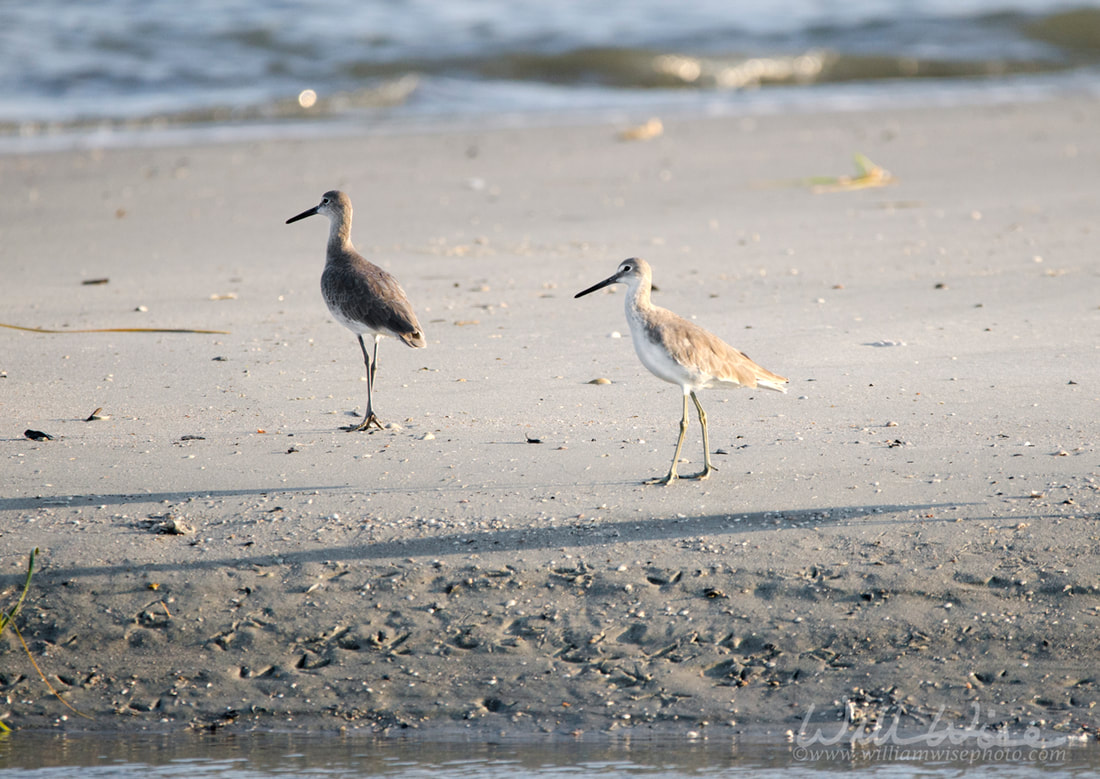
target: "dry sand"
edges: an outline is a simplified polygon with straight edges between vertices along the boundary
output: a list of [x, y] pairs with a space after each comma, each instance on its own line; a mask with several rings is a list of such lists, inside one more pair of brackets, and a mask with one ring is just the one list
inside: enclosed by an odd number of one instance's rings
[[[1100, 104], [1082, 99], [1006, 106], [664, 121], [665, 134], [647, 141], [621, 142], [613, 125], [502, 129], [0, 157], [4, 323], [55, 329], [140, 327], [226, 329], [227, 335], [0, 331], [0, 608], [14, 604], [32, 548], [41, 564], [17, 624], [48, 680], [85, 720], [48, 693], [9, 628], [0, 639], [0, 715], [13, 726], [72, 729], [297, 728], [432, 733], [796, 731], [810, 709], [816, 722], [899, 720], [919, 732], [943, 706], [945, 720], [1094, 734], [1100, 697], [1100, 403]], [[647, 374], [630, 347], [620, 291], [572, 299], [632, 254], [652, 262], [659, 303], [703, 324], [791, 382], [790, 393], [703, 392], [718, 472], [709, 481], [641, 486], [668, 469], [680, 410], [679, 391]], [[282, 224], [334, 187], [348, 191], [357, 209], [353, 237], [362, 252], [400, 278], [428, 334], [427, 350], [382, 342], [375, 409], [391, 428], [372, 434], [341, 432], [365, 406], [363, 367], [353, 335], [330, 319], [318, 291], [327, 223]], [[889, 187], [821, 193], [795, 180], [852, 172], [852, 153], [864, 153], [898, 178]], [[683, 453], [699, 467], [699, 432], [694, 420]], [[28, 441], [24, 429], [47, 431], [55, 441]]]

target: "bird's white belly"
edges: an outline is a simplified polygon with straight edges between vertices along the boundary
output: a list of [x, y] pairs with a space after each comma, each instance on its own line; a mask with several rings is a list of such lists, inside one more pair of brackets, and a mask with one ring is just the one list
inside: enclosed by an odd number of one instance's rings
[[374, 335], [384, 335], [367, 326], [365, 323], [352, 319], [345, 315], [338, 307], [334, 305], [326, 298], [326, 303], [331, 314], [335, 321], [347, 328], [357, 335], [373, 334]]
[[631, 327], [635, 350], [640, 360], [649, 371], [662, 380], [683, 387], [696, 388], [697, 377], [695, 373], [686, 369], [671, 357], [662, 346], [648, 338], [642, 327]]
[[344, 315], [340, 309], [330, 303], [326, 300], [331, 315], [335, 321], [358, 334], [362, 334], [367, 332], [362, 323], [353, 320]]

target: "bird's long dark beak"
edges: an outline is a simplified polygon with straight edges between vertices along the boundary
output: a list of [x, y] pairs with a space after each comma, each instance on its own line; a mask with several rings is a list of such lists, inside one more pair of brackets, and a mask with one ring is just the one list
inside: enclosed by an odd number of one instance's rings
[[286, 220], [286, 225], [313, 215], [318, 213], [319, 206], [316, 206]]
[[620, 274], [616, 273], [604, 280], [576, 294], [574, 298], [578, 298], [593, 292], [620, 281]]

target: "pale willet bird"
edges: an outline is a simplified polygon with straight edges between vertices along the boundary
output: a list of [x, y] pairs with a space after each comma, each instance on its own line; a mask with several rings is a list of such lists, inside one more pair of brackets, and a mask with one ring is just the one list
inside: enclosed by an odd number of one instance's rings
[[[332, 317], [356, 334], [363, 354], [367, 379], [367, 407], [363, 421], [347, 430], [367, 430], [372, 425], [383, 428], [373, 411], [372, 398], [377, 361], [378, 342], [384, 335], [399, 338], [412, 348], [427, 346], [422, 330], [403, 289], [391, 274], [364, 259], [353, 247], [350, 237], [352, 218], [352, 203], [345, 193], [333, 190], [325, 193], [318, 205], [287, 220], [288, 224], [316, 214], [326, 215], [331, 220], [325, 266], [321, 279], [321, 290]], [[363, 338], [364, 333], [374, 336], [373, 357], [369, 356]]]
[[704, 468], [700, 473], [682, 478], [706, 479], [714, 469], [710, 463], [707, 417], [696, 395], [696, 390], [712, 388], [760, 387], [786, 393], [787, 379], [763, 368], [713, 334], [668, 310], [651, 304], [652, 273], [647, 261], [631, 258], [623, 261], [612, 276], [578, 293], [577, 298], [616, 283], [625, 283], [628, 288], [625, 303], [626, 316], [637, 355], [645, 367], [660, 379], [680, 386], [683, 393], [683, 410], [678, 441], [670, 469], [667, 476], [645, 482], [669, 484], [678, 479], [677, 466], [689, 419], [688, 396], [694, 403], [701, 423], [704, 452]]

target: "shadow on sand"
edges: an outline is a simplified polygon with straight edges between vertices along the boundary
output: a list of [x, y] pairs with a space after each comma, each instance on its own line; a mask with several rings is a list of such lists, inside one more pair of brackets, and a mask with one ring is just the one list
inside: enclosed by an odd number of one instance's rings
[[[936, 521], [939, 510], [958, 507], [957, 503], [936, 504], [847, 506], [786, 511], [740, 512], [688, 517], [593, 521], [575, 518], [553, 527], [451, 533], [423, 538], [403, 539], [300, 550], [289, 549], [248, 556], [225, 556], [183, 562], [151, 563], [138, 566], [122, 564], [64, 568], [50, 566], [48, 558], [41, 558], [40, 576], [59, 579], [132, 573], [136, 567], [147, 573], [174, 571], [197, 573], [204, 571], [255, 566], [294, 566], [311, 563], [354, 562], [374, 562], [421, 557], [433, 559], [459, 554], [494, 552], [533, 552], [566, 548], [592, 548], [613, 543], [645, 542], [698, 538], [716, 539], [756, 531], [786, 532], [853, 521], [863, 524], [882, 525], [913, 521], [898, 515], [920, 512], [925, 521]], [[0, 576], [0, 586], [9, 586], [22, 580], [19, 575]], [[175, 498], [164, 495], [140, 495], [141, 502]], [[102, 503], [105, 496], [95, 496], [95, 502]], [[257, 491], [256, 494], [288, 490]], [[953, 516], [939, 521], [957, 521]], [[10, 509], [12, 501], [4, 501]]]

